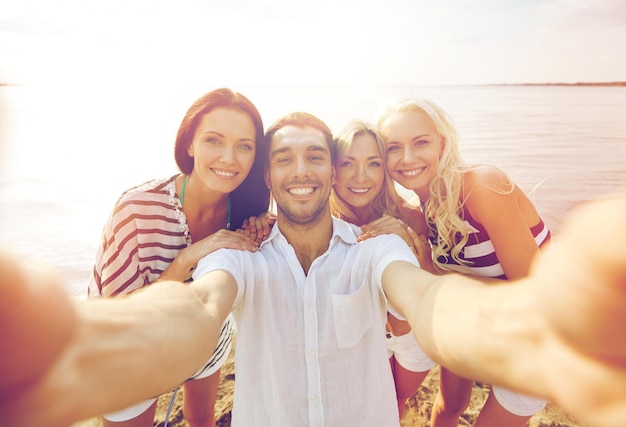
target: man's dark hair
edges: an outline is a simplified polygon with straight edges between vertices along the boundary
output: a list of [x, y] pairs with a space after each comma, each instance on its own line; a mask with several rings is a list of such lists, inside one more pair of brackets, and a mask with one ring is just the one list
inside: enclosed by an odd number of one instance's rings
[[331, 163], [334, 165], [336, 153], [335, 144], [333, 138], [332, 132], [328, 126], [319, 118], [309, 113], [303, 112], [293, 112], [282, 117], [277, 120], [270, 126], [265, 134], [265, 143], [262, 147], [267, 150], [264, 157], [268, 163], [269, 161], [269, 152], [273, 135], [282, 128], [288, 126], [295, 126], [301, 128], [310, 127], [318, 130], [323, 133], [331, 156]]

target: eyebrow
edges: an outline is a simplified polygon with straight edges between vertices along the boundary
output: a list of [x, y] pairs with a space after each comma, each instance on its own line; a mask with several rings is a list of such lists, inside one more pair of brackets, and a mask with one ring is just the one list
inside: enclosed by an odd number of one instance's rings
[[[378, 159], [382, 159], [382, 156], [380, 155], [374, 155], [376, 156], [371, 156], [367, 157], [367, 160]], [[353, 160], [356, 158], [352, 156], [344, 156], [341, 158]]]
[[284, 147], [273, 150], [270, 154], [270, 159], [276, 156], [277, 155], [290, 151], [291, 151], [291, 147]]
[[203, 130], [202, 134], [215, 134], [219, 136], [224, 137], [224, 135], [219, 132], [218, 132], [214, 130], [209, 129], [204, 131]]
[[[222, 138], [223, 138], [226, 136], [221, 133], [210, 129], [205, 131], [200, 135], [205, 135], [209, 134], [216, 135]], [[257, 139], [253, 138], [243, 137], [245, 138], [241, 138], [237, 141], [244, 141], [242, 140], [256, 142], [256, 140]]]
[[[427, 133], [419, 135], [418, 135], [412, 138], [411, 137], [411, 141], [425, 137], [431, 137], [431, 135]], [[389, 140], [391, 141], [385, 141], [385, 145], [394, 144], [398, 144], [401, 142], [397, 141]]]
[[[270, 159], [271, 159], [277, 155], [292, 151], [292, 147], [290, 146], [283, 146], [285, 147], [278, 148], [274, 150], [270, 153]], [[319, 145], [311, 145], [306, 148], [306, 151], [315, 152], [320, 152], [329, 153], [329, 151], [326, 147]]]

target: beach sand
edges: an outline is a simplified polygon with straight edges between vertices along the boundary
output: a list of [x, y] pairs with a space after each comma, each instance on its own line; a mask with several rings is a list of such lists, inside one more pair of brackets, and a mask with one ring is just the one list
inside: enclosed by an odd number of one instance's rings
[[[429, 425], [431, 406], [437, 392], [439, 371], [438, 367], [432, 370], [416, 394], [408, 403], [408, 410], [402, 422], [400, 427], [425, 427]], [[233, 352], [222, 367], [221, 376], [222, 380], [219, 388], [216, 407], [217, 427], [230, 427], [233, 391], [235, 378]], [[575, 421], [561, 410], [553, 405], [549, 404], [543, 410], [533, 416], [527, 424], [527, 427], [585, 427], [585, 425]], [[470, 405], [460, 420], [459, 426], [467, 427], [472, 426], [489, 392], [489, 388], [475, 383]], [[168, 426], [177, 427], [188, 427], [188, 423], [183, 419], [182, 408], [182, 389], [177, 393]], [[160, 396], [154, 426], [163, 427], [166, 414], [173, 392]], [[102, 419], [98, 417], [75, 423], [70, 427], [102, 427]]]

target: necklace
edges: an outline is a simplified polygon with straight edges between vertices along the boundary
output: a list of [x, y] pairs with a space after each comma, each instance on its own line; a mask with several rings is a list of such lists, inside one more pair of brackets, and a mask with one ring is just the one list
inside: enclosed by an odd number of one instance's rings
[[[227, 215], [227, 220], [226, 229], [230, 231], [231, 223], [231, 208], [230, 197], [228, 194], [227, 199], [227, 206], [228, 210]], [[181, 207], [183, 203], [185, 196], [185, 192], [187, 181], [188, 176], [186, 175], [185, 175], [181, 191], [180, 201]]]

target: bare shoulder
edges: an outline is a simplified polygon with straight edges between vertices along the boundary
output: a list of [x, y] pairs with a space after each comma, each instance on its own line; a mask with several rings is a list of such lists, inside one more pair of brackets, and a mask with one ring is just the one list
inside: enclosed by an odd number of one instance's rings
[[518, 217], [528, 227], [532, 227], [538, 224], [540, 220], [540, 216], [535, 206], [522, 189], [515, 184], [506, 173], [496, 166], [481, 165], [467, 171], [463, 176], [463, 186], [462, 197], [466, 207], [474, 218], [485, 226], [487, 222], [504, 219], [508, 221]]
[[472, 216], [484, 225], [483, 221], [493, 217], [500, 218], [509, 216], [510, 210], [517, 207], [519, 199], [525, 198], [519, 189], [506, 173], [496, 166], [486, 165], [477, 165], [477, 166], [465, 172], [463, 176], [463, 187], [461, 196], [466, 207]]
[[463, 192], [465, 196], [469, 196], [470, 193], [480, 190], [491, 190], [498, 193], [506, 193], [510, 192], [514, 186], [513, 182], [507, 174], [501, 169], [493, 165], [477, 165], [463, 173]]

